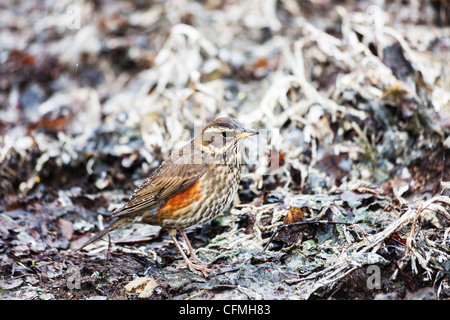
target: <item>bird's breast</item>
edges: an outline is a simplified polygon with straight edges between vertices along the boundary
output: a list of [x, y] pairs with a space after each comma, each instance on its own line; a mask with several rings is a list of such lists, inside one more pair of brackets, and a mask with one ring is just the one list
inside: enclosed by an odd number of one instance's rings
[[194, 225], [206, 223], [225, 210], [230, 205], [233, 200], [238, 188], [240, 179], [240, 165], [210, 165], [208, 169], [202, 177], [189, 188], [175, 195], [166, 202], [160, 209], [157, 214], [153, 216], [151, 224], [156, 224], [166, 228], [184, 229]]

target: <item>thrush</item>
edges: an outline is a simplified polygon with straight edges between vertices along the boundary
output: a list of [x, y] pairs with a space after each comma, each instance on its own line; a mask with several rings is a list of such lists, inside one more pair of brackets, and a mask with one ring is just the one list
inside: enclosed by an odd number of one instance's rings
[[[160, 226], [168, 229], [168, 234], [181, 254], [187, 267], [194, 272], [200, 272], [207, 278], [210, 270], [196, 257], [195, 252], [185, 232], [187, 228], [206, 223], [214, 218], [230, 206], [238, 189], [241, 173], [241, 149], [245, 138], [258, 133], [257, 131], [244, 128], [238, 120], [230, 117], [225, 117], [214, 120], [205, 127], [200, 135], [196, 137], [179, 150], [175, 152], [165, 161], [137, 188], [123, 207], [113, 212], [112, 217], [117, 219], [81, 246], [78, 250], [95, 241], [117, 227], [134, 222]], [[182, 234], [190, 253], [190, 258], [185, 254], [176, 236], [177, 229]]]

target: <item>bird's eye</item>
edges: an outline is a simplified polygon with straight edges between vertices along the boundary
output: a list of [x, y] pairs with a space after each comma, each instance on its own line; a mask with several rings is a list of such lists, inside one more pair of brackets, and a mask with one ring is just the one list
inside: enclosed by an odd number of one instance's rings
[[222, 137], [226, 138], [227, 136], [227, 134], [224, 130], [222, 133]]

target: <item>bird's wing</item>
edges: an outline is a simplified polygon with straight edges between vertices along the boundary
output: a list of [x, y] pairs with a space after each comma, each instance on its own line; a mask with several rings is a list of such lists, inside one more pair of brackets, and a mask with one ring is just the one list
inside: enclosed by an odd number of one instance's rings
[[163, 205], [167, 201], [174, 195], [178, 193], [186, 190], [194, 184], [206, 171], [207, 166], [201, 162], [201, 153], [196, 153], [192, 159], [187, 160], [187, 157], [192, 157], [192, 154], [182, 155], [175, 154], [166, 161], [141, 185], [136, 189], [127, 204], [113, 214], [113, 217], [118, 217], [144, 211], [150, 209]]

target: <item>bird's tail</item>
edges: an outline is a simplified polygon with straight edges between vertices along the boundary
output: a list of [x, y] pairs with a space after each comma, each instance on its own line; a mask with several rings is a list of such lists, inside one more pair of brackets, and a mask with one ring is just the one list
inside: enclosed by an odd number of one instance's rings
[[119, 226], [123, 224], [128, 222], [128, 218], [127, 217], [123, 217], [118, 219], [114, 221], [105, 228], [102, 230], [97, 234], [83, 244], [82, 246], [74, 251], [78, 251], [90, 244], [101, 238], [108, 233]]

